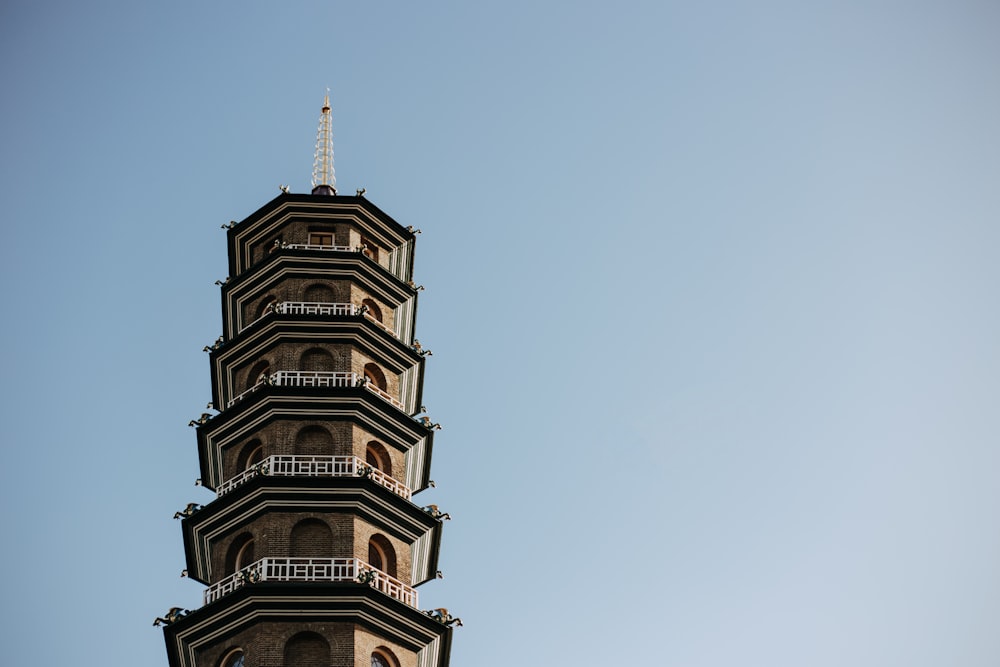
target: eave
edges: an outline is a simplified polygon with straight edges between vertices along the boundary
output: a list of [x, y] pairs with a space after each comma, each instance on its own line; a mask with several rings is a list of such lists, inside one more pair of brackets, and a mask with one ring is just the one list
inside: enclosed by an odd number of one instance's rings
[[[352, 223], [385, 241], [388, 246], [399, 246], [414, 240], [414, 234], [401, 225], [364, 197], [350, 196], [319, 196], [282, 193], [227, 231], [230, 276], [237, 276], [251, 268], [250, 258], [243, 254], [257, 238], [272, 233], [294, 218], [313, 220], [338, 220]], [[412, 278], [412, 259], [402, 279], [406, 280]]]
[[424, 551], [412, 554], [412, 562], [419, 564], [419, 571], [412, 572], [412, 585], [416, 586], [435, 577], [441, 541], [442, 524], [418, 506], [365, 478], [268, 477], [260, 476], [210, 503], [181, 522], [189, 577], [206, 585], [218, 578], [211, 571], [211, 544], [218, 537], [229, 534], [254, 520], [271, 512], [298, 512], [343, 513], [362, 518], [394, 537]]
[[[417, 296], [412, 287], [372, 260], [359, 253], [294, 250], [283, 250], [226, 283], [221, 290], [224, 335], [226, 341], [232, 340], [240, 333], [238, 313], [243, 301], [266, 291], [267, 286], [285, 278], [308, 277], [313, 279], [348, 280], [357, 285], [363, 286], [365, 290], [391, 307], [402, 305]], [[410, 341], [413, 336], [413, 322], [403, 338]]]
[[419, 667], [448, 667], [453, 630], [420, 611], [395, 600], [364, 584], [356, 583], [279, 583], [263, 582], [241, 588], [228, 596], [192, 612], [164, 628], [164, 635], [170, 667], [196, 667], [197, 652], [201, 647], [217, 644], [256, 624], [267, 622], [345, 622], [356, 623], [417, 654]]
[[434, 432], [364, 388], [341, 388], [335, 389], [267, 386], [197, 427], [197, 434], [202, 484], [213, 490], [223, 481], [222, 454], [223, 449], [277, 419], [337, 419], [350, 421], [380, 436], [386, 444], [390, 444], [406, 452], [409, 461], [406, 484], [415, 492], [426, 488], [429, 478]]
[[[210, 358], [213, 405], [221, 410], [237, 393], [232, 386], [234, 378], [225, 376], [226, 370], [230, 374], [241, 364], [251, 362], [279, 345], [299, 343], [347, 343], [385, 363], [389, 371], [400, 375], [410, 369], [416, 369], [415, 392], [407, 403], [407, 409], [416, 414], [421, 403], [424, 372], [424, 357], [398, 339], [362, 316], [331, 317], [311, 315], [272, 315], [244, 332], [236, 341], [211, 351]], [[228, 384], [230, 391], [223, 396], [222, 388]], [[300, 370], [294, 368], [272, 370]]]

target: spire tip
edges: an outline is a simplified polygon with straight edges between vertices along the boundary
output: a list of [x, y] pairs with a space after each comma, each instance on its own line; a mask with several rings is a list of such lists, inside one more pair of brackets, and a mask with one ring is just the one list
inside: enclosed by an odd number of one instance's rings
[[329, 195], [336, 195], [336, 183], [333, 159], [332, 122], [331, 110], [329, 102], [329, 89], [328, 87], [321, 113], [314, 157], [314, 163], [312, 179], [312, 194]]

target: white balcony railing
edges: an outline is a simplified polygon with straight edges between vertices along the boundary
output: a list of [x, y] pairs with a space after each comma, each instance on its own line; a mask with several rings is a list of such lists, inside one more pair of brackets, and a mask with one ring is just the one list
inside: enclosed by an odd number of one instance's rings
[[371, 382], [367, 382], [364, 386], [370, 391], [400, 410], [405, 411], [405, 406], [398, 400], [385, 391], [379, 388]]
[[396, 337], [395, 331], [373, 316], [368, 310], [350, 303], [300, 302], [288, 301], [275, 304], [264, 312], [257, 321], [272, 313], [283, 315], [310, 315], [333, 316], [354, 316], [361, 313], [371, 322], [391, 335]]
[[353, 387], [359, 384], [359, 375], [352, 372], [318, 371], [305, 371], [286, 370], [274, 372], [268, 379], [273, 386], [300, 387]]
[[325, 315], [344, 316], [355, 315], [359, 309], [354, 304], [344, 303], [302, 302], [282, 302], [274, 305], [273, 312], [280, 314], [305, 315]]
[[226, 407], [231, 407], [262, 387], [267, 386], [324, 387], [350, 387], [357, 386], [359, 377], [356, 373], [348, 372], [306, 371], [279, 371], [270, 375], [260, 378], [257, 383], [228, 402]]
[[394, 337], [396, 337], [396, 333], [384, 323], [377, 319], [369, 312], [366, 310], [363, 312], [365, 317], [374, 324]]
[[347, 387], [364, 386], [370, 391], [405, 413], [406, 409], [402, 402], [356, 373], [350, 372], [318, 371], [278, 371], [261, 379], [256, 384], [227, 402], [227, 408], [231, 407], [262, 387], [267, 385], [276, 386], [301, 387]]
[[355, 456], [317, 456], [295, 455], [273, 455], [257, 464], [220, 484], [217, 490], [218, 496], [222, 496], [257, 476], [328, 477], [345, 477], [366, 476], [376, 483], [406, 499], [411, 499], [411, 492], [408, 487]]
[[205, 605], [213, 602], [244, 586], [264, 582], [348, 582], [367, 583], [381, 592], [414, 608], [418, 608], [418, 595], [415, 589], [362, 561], [354, 558], [263, 558], [209, 587], [204, 594]]
[[344, 246], [317, 244], [296, 244], [282, 243], [278, 246], [282, 249], [303, 250], [337, 251], [346, 252], [354, 251], [356, 252], [360, 250], [359, 248], [352, 248], [348, 246]]
[[228, 408], [238, 403], [262, 387], [266, 386], [268, 382], [264, 380], [257, 381], [257, 383], [228, 401], [226, 407]]

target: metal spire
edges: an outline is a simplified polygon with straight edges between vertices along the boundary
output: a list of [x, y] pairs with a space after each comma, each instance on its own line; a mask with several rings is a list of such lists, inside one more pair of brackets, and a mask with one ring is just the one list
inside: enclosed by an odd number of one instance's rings
[[312, 178], [312, 195], [336, 195], [336, 180], [334, 167], [331, 108], [329, 101], [329, 88], [326, 94], [320, 118], [315, 151]]

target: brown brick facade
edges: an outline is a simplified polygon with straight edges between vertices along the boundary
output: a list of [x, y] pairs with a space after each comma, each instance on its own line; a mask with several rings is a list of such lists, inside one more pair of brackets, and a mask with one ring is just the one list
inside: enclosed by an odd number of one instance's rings
[[251, 260], [254, 265], [261, 262], [274, 252], [276, 243], [293, 244], [309, 244], [311, 234], [333, 234], [333, 245], [355, 249], [365, 245], [367, 249], [366, 256], [369, 256], [382, 266], [388, 268], [388, 254], [389, 248], [369, 231], [359, 229], [353, 224], [292, 220], [283, 225], [280, 231], [274, 231], [263, 240], [255, 243], [251, 248]]
[[[220, 662], [227, 654], [236, 649], [244, 651], [246, 667], [326, 667], [344, 665], [355, 665], [355, 625], [351, 623], [323, 623], [305, 622], [285, 623], [265, 622], [243, 631], [200, 652], [197, 656], [198, 667], [221, 667]], [[370, 667], [370, 654], [368, 654], [366, 667]], [[366, 656], [359, 656], [363, 661]], [[321, 662], [324, 657], [328, 662]]]
[[225, 479], [229, 479], [246, 469], [254, 450], [260, 449], [260, 458], [276, 455], [311, 455], [354, 456], [366, 461], [367, 448], [374, 442], [388, 455], [390, 466], [388, 472], [396, 481], [404, 482], [406, 478], [405, 454], [377, 437], [377, 435], [351, 422], [334, 420], [303, 419], [299, 420], [276, 420], [223, 450]]
[[273, 373], [277, 371], [306, 371], [353, 372], [363, 377], [366, 364], [376, 364], [386, 381], [385, 390], [395, 398], [399, 400], [399, 374], [386, 366], [384, 362], [347, 344], [316, 342], [277, 343], [256, 354], [250, 359], [241, 363], [233, 369], [232, 375], [234, 382], [231, 396], [225, 395], [227, 401], [258, 383], [262, 373]]
[[352, 304], [360, 309], [368, 301], [373, 302], [381, 315], [381, 322], [392, 330], [395, 323], [394, 309], [400, 304], [392, 304], [367, 290], [346, 280], [319, 279], [311, 276], [310, 278], [287, 278], [272, 286], [260, 294], [244, 302], [241, 311], [240, 329], [245, 328], [264, 316], [268, 305], [278, 302], [295, 302]]
[[361, 626], [357, 626], [354, 635], [354, 649], [355, 661], [351, 664], [355, 667], [372, 667], [371, 656], [373, 652], [378, 651], [383, 655], [388, 656], [393, 667], [417, 667], [417, 657], [415, 653], [405, 649], [396, 644], [370, 632]]
[[411, 546], [364, 520], [346, 513], [296, 512], [271, 512], [233, 528], [233, 532], [211, 545], [212, 584], [234, 573], [233, 548], [241, 547], [248, 535], [253, 541], [254, 560], [265, 557], [282, 558], [356, 558], [369, 562], [369, 543], [374, 536], [388, 542], [391, 547], [395, 566], [389, 574], [407, 584], [411, 584]]

